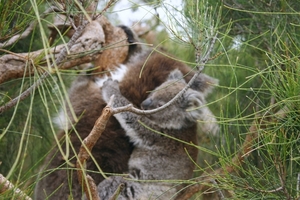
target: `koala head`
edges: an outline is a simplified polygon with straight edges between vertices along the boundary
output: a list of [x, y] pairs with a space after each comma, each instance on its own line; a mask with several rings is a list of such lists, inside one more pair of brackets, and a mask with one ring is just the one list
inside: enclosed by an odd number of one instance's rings
[[[165, 109], [154, 114], [146, 116], [149, 119], [162, 128], [176, 129], [180, 129], [184, 127], [189, 127], [195, 124], [197, 119], [204, 118], [201, 116], [205, 114], [201, 108], [205, 106], [205, 89], [201, 88], [201, 90], [195, 90], [191, 87], [174, 103]], [[187, 84], [184, 80], [181, 72], [177, 69], [172, 71], [165, 82], [150, 93], [147, 99], [142, 102], [141, 108], [145, 110], [155, 109], [165, 104], [169, 101], [184, 88]], [[201, 81], [196, 81], [197, 85]], [[206, 88], [210, 90], [210, 86]]]

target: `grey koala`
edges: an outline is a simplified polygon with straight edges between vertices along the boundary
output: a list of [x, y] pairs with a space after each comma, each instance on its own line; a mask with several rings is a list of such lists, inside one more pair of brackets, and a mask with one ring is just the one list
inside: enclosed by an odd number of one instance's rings
[[[118, 200], [137, 199], [169, 199], [175, 196], [180, 186], [157, 180], [186, 180], [192, 178], [194, 166], [193, 160], [196, 160], [198, 150], [190, 145], [190, 143], [197, 144], [197, 120], [202, 119], [208, 109], [205, 105], [205, 91], [202, 92], [189, 88], [177, 101], [162, 111], [149, 115], [144, 116], [135, 114], [130, 112], [123, 112], [114, 115], [117, 119], [135, 146], [128, 163], [130, 178], [139, 180], [137, 181], [116, 177], [112, 177], [101, 182], [98, 186], [99, 195], [102, 200], [109, 199], [117, 189], [117, 185], [124, 184], [125, 186], [118, 196]], [[149, 94], [148, 98], [142, 102], [141, 107], [145, 110], [153, 109], [162, 106], [170, 100], [186, 86], [182, 73], [177, 69], [171, 72], [166, 81]], [[109, 79], [103, 83], [102, 94], [104, 101], [108, 102], [111, 96], [115, 95], [113, 107], [118, 107], [127, 105], [131, 103], [120, 93], [118, 82]], [[153, 180], [151, 182], [141, 181], [140, 180]], [[211, 79], [212, 84], [214, 79]], [[196, 86], [191, 88], [198, 88]]]

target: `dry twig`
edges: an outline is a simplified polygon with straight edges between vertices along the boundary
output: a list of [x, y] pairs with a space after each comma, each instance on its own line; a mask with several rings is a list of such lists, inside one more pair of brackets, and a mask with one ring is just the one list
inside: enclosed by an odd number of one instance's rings
[[0, 194], [2, 194], [9, 191], [13, 191], [15, 195], [16, 200], [17, 199], [28, 200], [32, 200], [31, 198], [27, 196], [24, 192], [17, 188], [15, 188], [15, 186], [1, 174], [0, 175]]
[[[24, 38], [28, 36], [33, 30], [37, 22], [37, 20], [33, 20], [29, 25], [21, 34], [16, 35], [12, 37], [8, 40], [2, 43], [0, 43], [0, 48], [4, 48], [13, 44], [19, 40]], [[49, 7], [43, 14], [42, 12], [41, 18], [43, 18], [47, 16], [49, 14], [57, 10], [57, 8], [53, 7]]]

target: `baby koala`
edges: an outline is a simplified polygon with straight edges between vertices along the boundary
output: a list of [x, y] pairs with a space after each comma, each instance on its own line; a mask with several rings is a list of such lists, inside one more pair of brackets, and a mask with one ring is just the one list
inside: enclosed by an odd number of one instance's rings
[[[186, 180], [192, 178], [194, 166], [193, 160], [196, 160], [198, 150], [189, 144], [197, 144], [197, 120], [205, 118], [206, 110], [210, 110], [205, 105], [205, 91], [201, 92], [197, 90], [191, 89], [196, 87], [191, 87], [180, 97], [172, 104], [165, 109], [156, 113], [148, 115], [139, 115], [129, 112], [123, 112], [114, 115], [134, 145], [134, 149], [128, 163], [130, 178], [139, 180], [138, 182], [133, 180], [125, 179], [118, 177], [111, 177], [101, 182], [98, 186], [99, 195], [102, 200], [109, 199], [117, 189], [120, 184], [125, 185], [121, 189], [118, 200], [141, 199], [169, 199], [177, 195], [175, 194], [181, 187], [170, 182], [161, 180]], [[183, 78], [182, 74], [177, 68], [169, 74], [166, 81], [149, 94], [148, 98], [142, 102], [141, 107], [146, 110], [154, 109], [163, 105], [169, 101], [187, 85]], [[104, 101], [108, 102], [111, 96], [114, 95], [113, 107], [119, 107], [131, 104], [120, 92], [118, 82], [109, 79], [103, 83], [102, 94]]]

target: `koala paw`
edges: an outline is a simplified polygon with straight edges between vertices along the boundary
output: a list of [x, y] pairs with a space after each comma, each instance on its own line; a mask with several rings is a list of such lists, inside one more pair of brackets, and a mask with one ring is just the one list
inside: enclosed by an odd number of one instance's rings
[[115, 94], [119, 94], [120, 93], [119, 88], [119, 82], [115, 80], [113, 80], [110, 78], [108, 78], [104, 83], [103, 81], [102, 94], [103, 98], [107, 104], [111, 96]]
[[95, 82], [96, 82], [97, 86], [100, 88], [102, 88], [105, 81], [106, 81], [111, 78], [112, 79], [117, 81], [120, 82], [122, 81], [127, 71], [127, 66], [122, 64], [121, 64], [113, 71], [111, 71], [111, 77], [107, 76], [106, 74], [104, 75], [100, 78], [98, 77]]
[[113, 88], [119, 90], [119, 82], [116, 80], [111, 79], [113, 78], [108, 78], [105, 82], [104, 80], [103, 87], [104, 88]]

